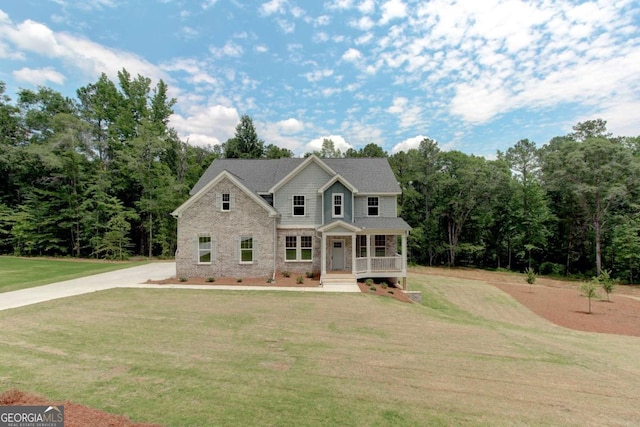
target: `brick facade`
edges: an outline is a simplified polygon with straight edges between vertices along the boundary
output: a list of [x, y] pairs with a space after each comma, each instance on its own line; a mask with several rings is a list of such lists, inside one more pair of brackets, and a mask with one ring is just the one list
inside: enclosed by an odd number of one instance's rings
[[[178, 251], [176, 255], [177, 277], [232, 277], [236, 278], [259, 277], [271, 278], [274, 271], [274, 254], [273, 245], [275, 221], [264, 208], [240, 189], [231, 181], [225, 178], [185, 210], [178, 219]], [[210, 235], [214, 241], [213, 254], [214, 260], [209, 264], [198, 264], [197, 259], [197, 237], [204, 234]], [[248, 236], [254, 238], [254, 261], [250, 264], [241, 264], [239, 258], [239, 236]], [[223, 212], [216, 205], [216, 194], [229, 193], [233, 198], [233, 206], [229, 212]]]

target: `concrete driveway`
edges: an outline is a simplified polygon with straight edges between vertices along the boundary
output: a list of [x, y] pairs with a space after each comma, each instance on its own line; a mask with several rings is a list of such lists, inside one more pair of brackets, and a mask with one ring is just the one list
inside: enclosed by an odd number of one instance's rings
[[222, 285], [207, 286], [197, 285], [167, 285], [145, 284], [146, 280], [159, 280], [174, 277], [176, 272], [176, 262], [157, 262], [148, 264], [56, 283], [4, 293], [0, 293], [0, 311], [29, 305], [56, 299], [115, 288], [156, 288], [224, 290], [279, 291], [335, 292], [347, 292], [360, 293], [358, 285], [327, 285], [320, 287], [307, 288], [301, 287], [285, 287]]
[[4, 293], [0, 293], [0, 310], [4, 310], [33, 304], [51, 300], [119, 287], [128, 287], [145, 282], [149, 279], [154, 280], [166, 279], [175, 275], [176, 267], [174, 262], [158, 262], [84, 277], [61, 282]]

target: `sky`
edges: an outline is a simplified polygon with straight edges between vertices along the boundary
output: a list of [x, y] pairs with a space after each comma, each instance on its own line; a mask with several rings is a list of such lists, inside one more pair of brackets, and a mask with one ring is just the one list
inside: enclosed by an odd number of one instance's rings
[[441, 148], [492, 158], [525, 137], [542, 146], [555, 136], [567, 135], [578, 121], [603, 118], [614, 135], [640, 136], [640, 1], [636, 0], [430, 0], [244, 0], [0, 0], [0, 81], [6, 82], [6, 92], [14, 101], [19, 90], [45, 86], [74, 98], [77, 89], [97, 81], [102, 72], [116, 83], [119, 69], [168, 83], [170, 96], [178, 99], [169, 123], [184, 140], [198, 146], [221, 144], [233, 135], [241, 115], [251, 116], [259, 136], [267, 143], [290, 149], [297, 155], [320, 149], [324, 138], [330, 138], [341, 151], [375, 142], [391, 154], [416, 147], [423, 138], [435, 139]]

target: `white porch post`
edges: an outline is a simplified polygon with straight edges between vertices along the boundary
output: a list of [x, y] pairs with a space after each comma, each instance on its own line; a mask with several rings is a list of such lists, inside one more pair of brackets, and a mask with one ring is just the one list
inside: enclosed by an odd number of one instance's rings
[[352, 254], [351, 258], [352, 270], [352, 274], [355, 274], [356, 268], [356, 234], [352, 232], [351, 237]]
[[408, 233], [409, 232], [405, 231], [402, 236], [402, 260], [403, 280], [402, 285], [404, 290], [408, 289], [407, 288], [406, 280], [407, 270], [407, 243]]
[[324, 277], [326, 274], [326, 235], [323, 231], [322, 235], [321, 244], [321, 277]]
[[371, 273], [371, 250], [370, 239], [371, 235], [366, 233], [367, 258], [367, 272]]

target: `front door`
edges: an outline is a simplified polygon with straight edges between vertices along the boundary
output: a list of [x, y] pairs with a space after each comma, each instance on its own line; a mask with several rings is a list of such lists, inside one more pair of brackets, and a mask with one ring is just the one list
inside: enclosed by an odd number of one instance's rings
[[345, 255], [344, 244], [344, 240], [332, 240], [331, 261], [331, 270], [344, 270], [345, 266], [345, 260], [344, 253]]

